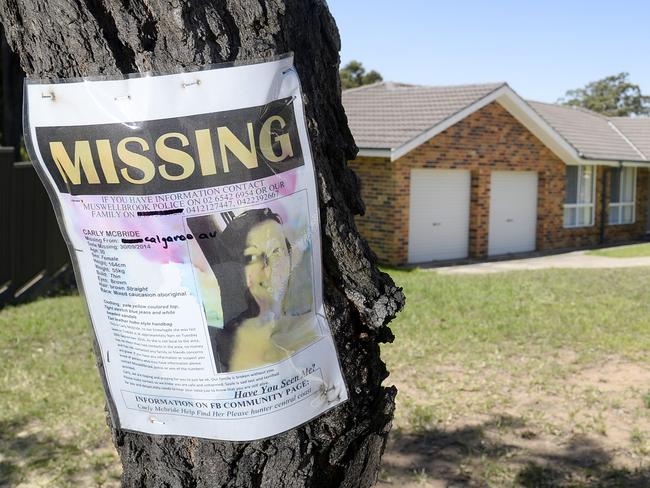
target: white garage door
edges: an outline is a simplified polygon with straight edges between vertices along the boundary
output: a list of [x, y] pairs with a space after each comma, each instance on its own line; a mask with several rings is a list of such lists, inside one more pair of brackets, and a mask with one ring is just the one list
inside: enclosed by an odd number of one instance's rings
[[468, 254], [470, 191], [470, 171], [457, 170], [413, 169], [411, 173], [408, 257], [410, 263], [465, 258]]
[[491, 173], [491, 190], [488, 255], [495, 255], [531, 251], [536, 249], [537, 205], [537, 197], [538, 177], [536, 172], [496, 171]]

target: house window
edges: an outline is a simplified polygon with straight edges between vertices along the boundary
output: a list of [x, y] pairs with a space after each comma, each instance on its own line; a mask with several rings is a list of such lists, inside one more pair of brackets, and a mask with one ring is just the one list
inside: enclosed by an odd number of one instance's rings
[[594, 223], [594, 216], [595, 172], [594, 166], [566, 166], [566, 191], [564, 209], [564, 227], [577, 227], [592, 226]]
[[610, 185], [609, 224], [632, 224], [635, 220], [635, 198], [636, 176], [636, 168], [627, 167], [625, 168], [614, 168], [611, 173]]

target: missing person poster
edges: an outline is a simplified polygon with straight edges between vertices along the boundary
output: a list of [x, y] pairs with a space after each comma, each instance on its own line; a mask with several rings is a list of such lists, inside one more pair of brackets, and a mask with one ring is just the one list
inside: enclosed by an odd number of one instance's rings
[[299, 426], [348, 399], [322, 300], [321, 243], [314, 169], [305, 123], [298, 76], [290, 56], [262, 63], [164, 75], [143, 75], [123, 79], [69, 80], [59, 83], [30, 82], [26, 86], [26, 129], [32, 160], [50, 194], [75, 265], [78, 281], [86, 300], [112, 399], [111, 413], [120, 428], [141, 432], [244, 441], [268, 437]]

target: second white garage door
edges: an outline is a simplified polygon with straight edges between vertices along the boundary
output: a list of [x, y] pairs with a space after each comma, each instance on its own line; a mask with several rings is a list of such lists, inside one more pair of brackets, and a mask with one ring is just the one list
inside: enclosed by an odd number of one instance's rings
[[538, 177], [536, 172], [494, 171], [491, 176], [489, 235], [488, 255], [496, 255], [532, 251], [536, 249], [537, 207], [537, 197]]
[[466, 258], [468, 254], [469, 243], [470, 171], [457, 170], [415, 169], [411, 171], [408, 258], [410, 263]]

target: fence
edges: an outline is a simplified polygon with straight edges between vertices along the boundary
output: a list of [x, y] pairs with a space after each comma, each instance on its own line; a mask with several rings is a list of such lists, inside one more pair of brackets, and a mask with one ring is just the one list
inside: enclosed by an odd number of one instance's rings
[[48, 290], [54, 279], [70, 268], [68, 251], [59, 229], [48, 195], [30, 162], [14, 162], [12, 148], [0, 148], [0, 306], [24, 301]]

